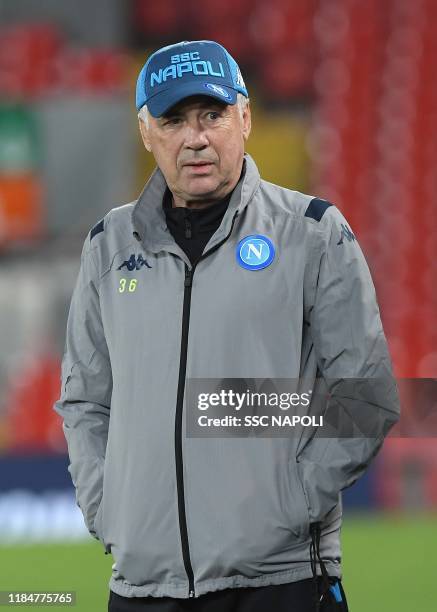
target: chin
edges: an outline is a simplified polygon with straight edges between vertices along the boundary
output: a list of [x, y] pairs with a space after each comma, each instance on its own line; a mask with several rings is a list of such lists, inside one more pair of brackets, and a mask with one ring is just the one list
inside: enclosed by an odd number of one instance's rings
[[195, 181], [200, 184], [187, 186], [185, 191], [187, 195], [191, 198], [195, 198], [199, 199], [203, 197], [212, 196], [219, 189], [220, 185], [215, 182], [213, 184], [206, 181]]

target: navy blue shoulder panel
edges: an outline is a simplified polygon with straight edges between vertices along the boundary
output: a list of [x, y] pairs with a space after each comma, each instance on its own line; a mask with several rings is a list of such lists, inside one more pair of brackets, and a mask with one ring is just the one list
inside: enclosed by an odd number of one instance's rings
[[313, 198], [308, 206], [304, 216], [311, 218], [319, 222], [322, 218], [325, 212], [328, 207], [332, 206], [331, 202], [318, 198]]
[[91, 230], [90, 235], [90, 241], [92, 240], [94, 236], [103, 231], [104, 231], [104, 219], [103, 219], [95, 225]]

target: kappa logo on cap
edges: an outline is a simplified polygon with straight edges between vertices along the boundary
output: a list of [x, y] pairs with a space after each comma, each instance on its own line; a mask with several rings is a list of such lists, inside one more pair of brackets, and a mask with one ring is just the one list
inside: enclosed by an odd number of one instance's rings
[[254, 271], [268, 267], [272, 262], [275, 256], [275, 249], [273, 244], [270, 239], [262, 235], [249, 235], [241, 240], [238, 244], [236, 250], [236, 255], [237, 263], [245, 269]]
[[230, 99], [231, 97], [229, 93], [222, 87], [218, 85], [210, 83], [205, 83], [204, 86], [211, 91], [220, 95], [226, 98], [226, 99]]
[[237, 66], [236, 76], [237, 74], [236, 82], [239, 86], [245, 89], [246, 88], [241, 72], [239, 68]]

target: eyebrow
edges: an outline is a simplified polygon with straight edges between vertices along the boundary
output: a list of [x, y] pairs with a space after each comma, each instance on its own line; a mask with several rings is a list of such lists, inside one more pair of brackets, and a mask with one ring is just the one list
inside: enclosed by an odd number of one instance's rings
[[177, 110], [173, 110], [165, 113], [159, 117], [159, 119], [164, 120], [168, 118], [176, 116], [181, 114], [181, 112]]

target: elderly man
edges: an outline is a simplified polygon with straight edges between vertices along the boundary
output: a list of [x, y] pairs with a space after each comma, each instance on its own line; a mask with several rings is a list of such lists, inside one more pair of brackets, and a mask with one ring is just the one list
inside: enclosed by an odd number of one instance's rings
[[[243, 151], [252, 126], [247, 91], [237, 64], [224, 48], [213, 41], [192, 41], [164, 47], [151, 55], [138, 77], [136, 102], [142, 139], [158, 166], [137, 201], [111, 210], [87, 235], [70, 310], [62, 374], [62, 395], [54, 407], [63, 418], [70, 459], [69, 468], [86, 525], [114, 558], [108, 610], [171, 612], [190, 610], [219, 612], [347, 610], [340, 561], [341, 492], [363, 473], [399, 414], [397, 396], [371, 278], [357, 241], [338, 209], [326, 201], [263, 181], [252, 158]], [[318, 426], [311, 436], [190, 436], [187, 431], [187, 380], [259, 380], [288, 379], [325, 380], [329, 391], [329, 406], [358, 405], [350, 380], [360, 379], [359, 413], [372, 435], [326, 437]]]

